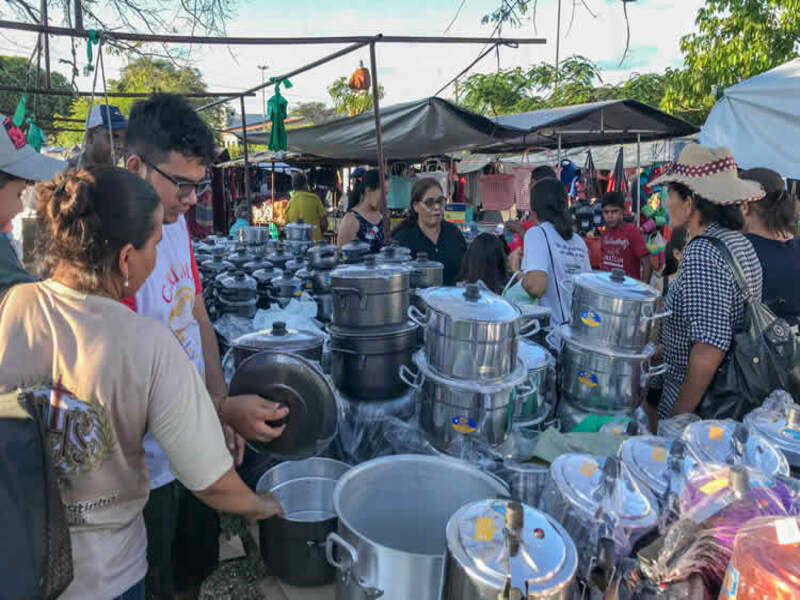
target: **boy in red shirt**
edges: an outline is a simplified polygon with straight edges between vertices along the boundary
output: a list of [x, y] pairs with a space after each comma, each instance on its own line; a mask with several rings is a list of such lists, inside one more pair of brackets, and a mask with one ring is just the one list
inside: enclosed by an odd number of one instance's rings
[[605, 228], [602, 238], [602, 257], [601, 270], [608, 271], [617, 268], [622, 268], [627, 276], [636, 279], [649, 283], [652, 273], [652, 263], [649, 250], [640, 231], [635, 225], [623, 222], [625, 201], [622, 192], [608, 192], [603, 196], [602, 205]]

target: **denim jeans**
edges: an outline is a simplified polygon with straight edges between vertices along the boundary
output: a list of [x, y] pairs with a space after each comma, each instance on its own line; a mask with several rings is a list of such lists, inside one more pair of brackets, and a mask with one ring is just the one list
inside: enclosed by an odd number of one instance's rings
[[145, 600], [145, 580], [143, 579], [134, 585], [126, 591], [121, 595], [117, 596], [114, 600]]

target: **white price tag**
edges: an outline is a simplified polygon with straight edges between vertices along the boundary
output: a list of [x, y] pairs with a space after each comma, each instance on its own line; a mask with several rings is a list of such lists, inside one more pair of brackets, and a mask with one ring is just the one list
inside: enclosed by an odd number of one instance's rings
[[792, 517], [781, 519], [775, 522], [775, 526], [778, 543], [782, 545], [796, 544], [800, 543], [800, 528], [798, 525], [797, 519]]

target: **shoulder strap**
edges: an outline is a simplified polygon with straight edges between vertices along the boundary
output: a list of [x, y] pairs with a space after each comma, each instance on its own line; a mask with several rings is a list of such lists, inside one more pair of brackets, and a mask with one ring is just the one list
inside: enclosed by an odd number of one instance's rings
[[565, 313], [563, 304], [560, 293], [559, 284], [556, 278], [555, 267], [551, 249], [547, 232], [544, 226], [542, 226], [542, 231], [545, 237], [552, 273], [552, 282], [548, 280], [548, 285], [553, 284], [556, 290], [560, 309], [562, 314], [562, 319], [566, 316]]
[[742, 267], [739, 261], [731, 252], [727, 245], [721, 239], [710, 236], [699, 236], [699, 239], [703, 239], [707, 240], [720, 251], [723, 257], [729, 265], [733, 274], [735, 280], [745, 300], [749, 301], [752, 295]]

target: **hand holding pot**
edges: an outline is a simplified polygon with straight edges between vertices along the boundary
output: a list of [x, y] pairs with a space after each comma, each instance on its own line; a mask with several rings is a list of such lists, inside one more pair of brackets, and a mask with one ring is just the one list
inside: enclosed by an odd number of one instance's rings
[[261, 512], [255, 517], [255, 520], [261, 520], [270, 518], [274, 516], [284, 516], [284, 511], [274, 494], [267, 492], [257, 492], [256, 494], [263, 504]]
[[[221, 409], [221, 416], [224, 422], [230, 425], [248, 441], [269, 442], [279, 437], [285, 429], [285, 420], [288, 416], [289, 411], [288, 407], [280, 405], [253, 394], [228, 397]], [[279, 426], [270, 425], [282, 421]]]

